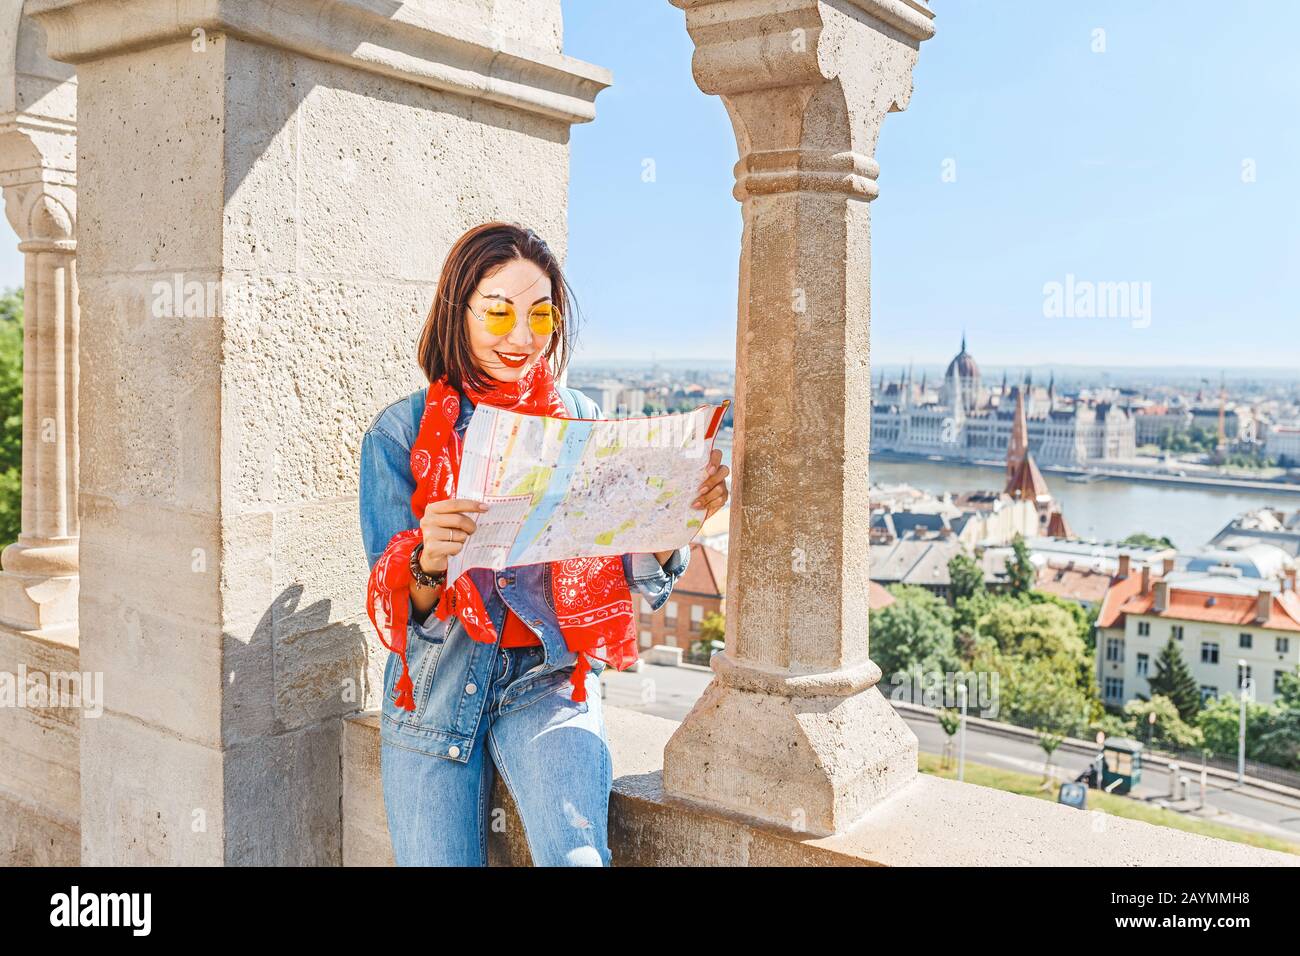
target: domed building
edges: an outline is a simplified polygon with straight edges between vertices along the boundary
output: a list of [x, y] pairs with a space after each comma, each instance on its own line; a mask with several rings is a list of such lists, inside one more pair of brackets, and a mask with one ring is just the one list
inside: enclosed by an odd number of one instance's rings
[[940, 394], [940, 404], [956, 409], [960, 407], [965, 415], [975, 414], [980, 402], [980, 374], [978, 365], [972, 355], [967, 351], [965, 334], [963, 333], [960, 352], [951, 360], [945, 373], [943, 385]]
[[1085, 401], [1058, 396], [1054, 382], [1046, 389], [1033, 386], [1028, 376], [1020, 386], [1008, 386], [1005, 375], [1000, 389], [982, 388], [980, 368], [962, 336], [961, 349], [948, 364], [938, 396], [914, 385], [910, 370], [888, 386], [881, 377], [873, 402], [871, 451], [1002, 463], [1006, 460], [1015, 424], [1015, 395], [1022, 394], [1026, 403], [1027, 449], [1042, 464], [1075, 466], [1136, 456], [1136, 425], [1129, 410], [1111, 402]]

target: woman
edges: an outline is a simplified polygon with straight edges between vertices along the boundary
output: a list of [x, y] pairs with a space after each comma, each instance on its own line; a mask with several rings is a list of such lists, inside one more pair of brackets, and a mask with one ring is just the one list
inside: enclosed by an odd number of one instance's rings
[[[585, 558], [502, 569], [471, 569], [446, 589], [448, 558], [460, 552], [487, 505], [454, 497], [463, 436], [477, 402], [552, 417], [600, 418], [600, 409], [582, 394], [555, 384], [570, 352], [569, 287], [548, 247], [533, 231], [496, 221], [472, 229], [455, 243], [443, 267], [434, 302], [419, 339], [418, 359], [430, 384], [381, 412], [362, 440], [360, 493], [361, 526], [371, 570], [367, 607], [389, 653], [381, 713], [381, 773], [389, 831], [398, 865], [485, 865], [488, 804], [494, 772], [500, 772], [518, 807], [534, 865], [608, 865], [607, 810], [612, 777], [599, 690], [599, 674], [608, 663], [621, 670], [636, 660], [635, 599], [660, 608], [689, 561], [689, 545], [673, 551]], [[720, 452], [715, 449], [694, 505], [706, 519], [724, 505], [728, 495]], [[500, 826], [499, 808], [490, 823]]]

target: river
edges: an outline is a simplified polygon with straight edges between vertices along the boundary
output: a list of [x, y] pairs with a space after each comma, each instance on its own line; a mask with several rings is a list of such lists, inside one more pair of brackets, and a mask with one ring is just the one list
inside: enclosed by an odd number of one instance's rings
[[[1070, 483], [1062, 475], [1043, 475], [1076, 535], [1101, 540], [1119, 540], [1137, 531], [1168, 538], [1181, 550], [1195, 550], [1203, 545], [1237, 515], [1266, 505], [1290, 512], [1300, 507], [1300, 500], [1294, 495], [1228, 491], [1191, 487], [1166, 487], [1112, 479], [1090, 484]], [[1005, 480], [1003, 470], [927, 461], [908, 462], [873, 460], [870, 466], [870, 481], [882, 484], [904, 483], [936, 494], [983, 489], [1002, 489]]]

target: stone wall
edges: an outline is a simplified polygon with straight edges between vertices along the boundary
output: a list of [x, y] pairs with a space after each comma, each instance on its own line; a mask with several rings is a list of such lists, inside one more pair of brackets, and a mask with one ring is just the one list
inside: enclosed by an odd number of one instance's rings
[[[413, 357], [445, 251], [465, 229], [494, 217], [525, 221], [564, 254], [569, 124], [585, 119], [608, 74], [559, 55], [559, 0], [458, 2], [458, 21], [439, 20], [431, 3], [406, 5], [386, 17], [358, 0], [209, 3], [192, 23], [171, 3], [142, 3], [132, 20], [109, 0], [48, 0], [43, 7], [53, 55], [76, 63], [81, 93], [81, 355], [82, 669], [104, 673], [106, 712], [81, 724], [82, 862], [89, 864], [331, 864], [341, 862], [340, 741], [343, 715], [376, 704], [385, 657], [363, 608], [367, 566], [359, 538], [356, 496], [360, 439], [378, 410], [424, 383]], [[535, 24], [523, 44], [510, 34], [521, 21]]]

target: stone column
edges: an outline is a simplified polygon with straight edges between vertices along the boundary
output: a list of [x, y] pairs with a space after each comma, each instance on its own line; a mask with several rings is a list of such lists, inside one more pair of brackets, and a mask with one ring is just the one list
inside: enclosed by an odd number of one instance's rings
[[0, 622], [14, 629], [67, 640], [76, 639], [78, 530], [77, 503], [77, 370], [78, 303], [76, 275], [75, 81], [69, 68], [46, 58], [38, 28], [12, 9], [0, 27], [0, 44], [13, 59], [0, 70], [0, 180], [6, 216], [18, 236], [25, 259], [21, 533], [17, 541], [8, 545], [0, 556]]
[[569, 126], [590, 119], [609, 73], [560, 54], [560, 0], [193, 0], [31, 0], [55, 58], [76, 63], [80, 93], [82, 376], [81, 574], [82, 670], [104, 673], [104, 715], [82, 721], [82, 861], [86, 864], [335, 864], [340, 862], [340, 735], [343, 715], [378, 706], [385, 652], [363, 606], [368, 569], [360, 539], [356, 496], [360, 439], [379, 410], [423, 384], [414, 348], [446, 250], [465, 229], [494, 217], [530, 223], [564, 255]]
[[870, 253], [868, 202], [878, 195], [875, 145], [884, 115], [907, 106], [919, 44], [933, 33], [932, 14], [921, 0], [671, 0], [686, 12], [686, 26], [696, 45], [692, 70], [701, 90], [721, 96], [735, 128], [739, 154], [734, 195], [741, 202], [744, 227], [740, 262], [736, 400], [726, 650], [712, 659], [715, 678], [664, 749], [664, 786], [668, 794], [812, 834], [840, 832], [917, 774], [917, 739], [876, 688], [881, 670], [868, 658], [868, 450], [870, 431], [869, 313]]

